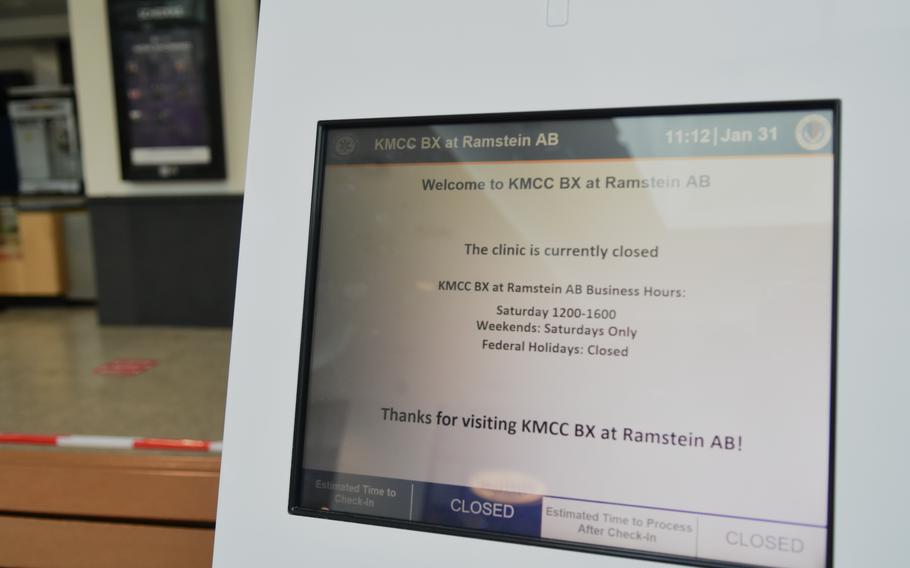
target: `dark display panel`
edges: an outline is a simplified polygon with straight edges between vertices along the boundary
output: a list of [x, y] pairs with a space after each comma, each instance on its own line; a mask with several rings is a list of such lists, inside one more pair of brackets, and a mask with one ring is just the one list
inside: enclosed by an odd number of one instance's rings
[[135, 180], [180, 179], [223, 179], [225, 174], [214, 0], [109, 0], [109, 10], [123, 178]]

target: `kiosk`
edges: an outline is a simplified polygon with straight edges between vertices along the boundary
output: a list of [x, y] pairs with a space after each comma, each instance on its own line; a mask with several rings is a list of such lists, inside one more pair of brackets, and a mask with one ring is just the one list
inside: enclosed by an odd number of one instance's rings
[[329, 563], [347, 565], [650, 565], [814, 567], [899, 564], [908, 457], [899, 448], [909, 428], [898, 409], [908, 365], [896, 350], [905, 312], [906, 267], [894, 263], [910, 234], [893, 212], [909, 200], [895, 185], [908, 117], [900, 110], [910, 84], [901, 74], [909, 48], [904, 20], [877, 15], [906, 9], [882, 1], [879, 10], [778, 3], [731, 7], [724, 3], [572, 2], [363, 3], [314, 7], [276, 2], [262, 7], [214, 565]]

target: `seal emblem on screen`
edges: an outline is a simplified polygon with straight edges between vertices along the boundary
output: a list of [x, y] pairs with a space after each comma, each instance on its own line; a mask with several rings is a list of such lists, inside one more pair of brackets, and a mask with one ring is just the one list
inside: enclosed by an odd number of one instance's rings
[[357, 140], [354, 136], [346, 134], [338, 137], [335, 142], [334, 147], [335, 153], [340, 156], [350, 156], [355, 150], [357, 146]]
[[824, 116], [817, 114], [809, 114], [802, 118], [797, 124], [795, 131], [796, 140], [799, 146], [804, 149], [810, 151], [815, 151], [820, 149], [827, 145], [831, 138], [832, 132], [831, 124]]

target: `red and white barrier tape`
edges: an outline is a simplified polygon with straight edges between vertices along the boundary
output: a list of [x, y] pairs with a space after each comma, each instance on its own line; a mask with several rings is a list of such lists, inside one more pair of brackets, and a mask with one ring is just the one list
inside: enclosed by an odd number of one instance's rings
[[54, 446], [59, 447], [99, 449], [169, 450], [220, 453], [222, 449], [222, 441], [215, 441], [184, 439], [143, 438], [108, 436], [72, 435], [44, 435], [13, 433], [0, 433], [0, 444], [16, 444]]

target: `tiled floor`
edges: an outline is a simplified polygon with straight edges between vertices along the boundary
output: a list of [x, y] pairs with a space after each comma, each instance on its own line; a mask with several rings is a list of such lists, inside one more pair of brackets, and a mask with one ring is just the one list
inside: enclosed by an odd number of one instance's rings
[[[83, 307], [0, 309], [0, 432], [222, 439], [230, 338], [230, 329], [99, 326], [95, 309]], [[92, 370], [113, 359], [156, 359], [157, 366], [134, 377], [102, 376]]]

